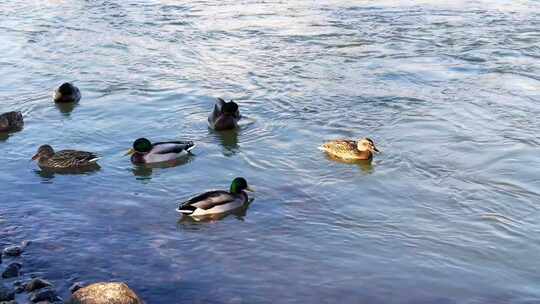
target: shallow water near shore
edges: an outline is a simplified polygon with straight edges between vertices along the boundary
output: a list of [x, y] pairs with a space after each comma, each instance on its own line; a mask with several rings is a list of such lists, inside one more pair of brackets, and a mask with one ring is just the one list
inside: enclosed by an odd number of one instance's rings
[[[540, 119], [540, 3], [533, 1], [456, 1], [452, 4], [424, 1], [254, 1], [235, 2], [203, 1], [0, 1], [0, 111], [21, 110], [25, 117], [24, 131], [0, 137], [0, 246], [31, 240], [23, 255], [23, 271], [50, 279], [65, 298], [71, 281], [125, 281], [148, 303], [432, 303], [535, 303], [540, 301], [540, 223], [538, 208], [540, 193]], [[235, 176], [244, 176], [257, 191], [245, 214], [233, 214], [217, 221], [182, 221], [175, 211], [178, 201], [208, 189], [227, 188]], [[134, 139], [144, 136], [157, 141], [189, 138], [198, 144], [192, 157], [172, 168], [135, 168], [124, 155]], [[57, 149], [73, 148], [101, 153], [100, 170], [86, 174], [45, 174], [29, 159], [45, 142]], [[382, 151], [370, 165], [338, 163], [316, 149], [326, 139], [371, 137]], [[208, 129], [206, 120], [216, 97], [238, 100], [243, 117], [239, 132], [216, 133]], [[73, 108], [57, 107], [51, 102], [53, 89], [64, 81], [72, 81], [82, 90], [82, 102]]]

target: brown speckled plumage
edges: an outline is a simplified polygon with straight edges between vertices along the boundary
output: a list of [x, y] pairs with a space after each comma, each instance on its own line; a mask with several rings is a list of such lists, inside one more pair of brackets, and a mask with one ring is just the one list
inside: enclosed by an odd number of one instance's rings
[[31, 159], [37, 160], [38, 164], [41, 168], [58, 169], [77, 169], [95, 166], [98, 158], [96, 154], [90, 152], [71, 150], [62, 150], [55, 153], [53, 149], [48, 144], [40, 147], [36, 155]]
[[8, 112], [0, 115], [0, 132], [8, 132], [20, 130], [23, 126], [24, 125], [23, 118], [21, 112]]
[[329, 141], [322, 145], [321, 149], [326, 152], [332, 156], [343, 159], [348, 160], [372, 160], [374, 152], [378, 152], [377, 148], [374, 145], [373, 140], [366, 138], [359, 141], [357, 141], [342, 139]]

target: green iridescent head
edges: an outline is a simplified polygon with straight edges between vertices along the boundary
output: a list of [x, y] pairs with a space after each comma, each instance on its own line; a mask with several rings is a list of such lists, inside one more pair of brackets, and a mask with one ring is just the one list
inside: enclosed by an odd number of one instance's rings
[[237, 177], [232, 181], [230, 189], [230, 192], [234, 194], [238, 194], [242, 192], [243, 191], [254, 191], [250, 189], [247, 183], [246, 179], [245, 179], [241, 177]]
[[140, 153], [145, 153], [150, 152], [152, 148], [152, 144], [151, 143], [148, 139], [144, 138], [140, 138], [136, 140], [135, 140], [133, 144], [133, 150]]

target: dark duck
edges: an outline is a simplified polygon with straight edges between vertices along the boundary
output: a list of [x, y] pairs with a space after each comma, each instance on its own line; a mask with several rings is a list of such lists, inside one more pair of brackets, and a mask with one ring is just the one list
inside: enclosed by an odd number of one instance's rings
[[238, 122], [241, 117], [239, 110], [238, 104], [232, 100], [229, 102], [225, 102], [225, 100], [218, 98], [213, 111], [209, 116], [208, 121], [211, 128], [218, 131], [224, 130], [228, 130], [238, 128]]
[[54, 91], [54, 95], [53, 96], [54, 102], [59, 103], [77, 103], [81, 99], [81, 95], [80, 91], [77, 87], [70, 83], [63, 83], [59, 88]]

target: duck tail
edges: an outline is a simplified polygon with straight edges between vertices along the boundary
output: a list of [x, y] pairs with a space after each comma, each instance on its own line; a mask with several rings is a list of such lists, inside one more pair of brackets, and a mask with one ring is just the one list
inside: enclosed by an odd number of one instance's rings
[[87, 162], [91, 163], [94, 163], [101, 159], [103, 157], [96, 157], [91, 159]]
[[189, 152], [194, 149], [197, 145], [195, 143], [191, 142], [186, 149], [187, 152]]

